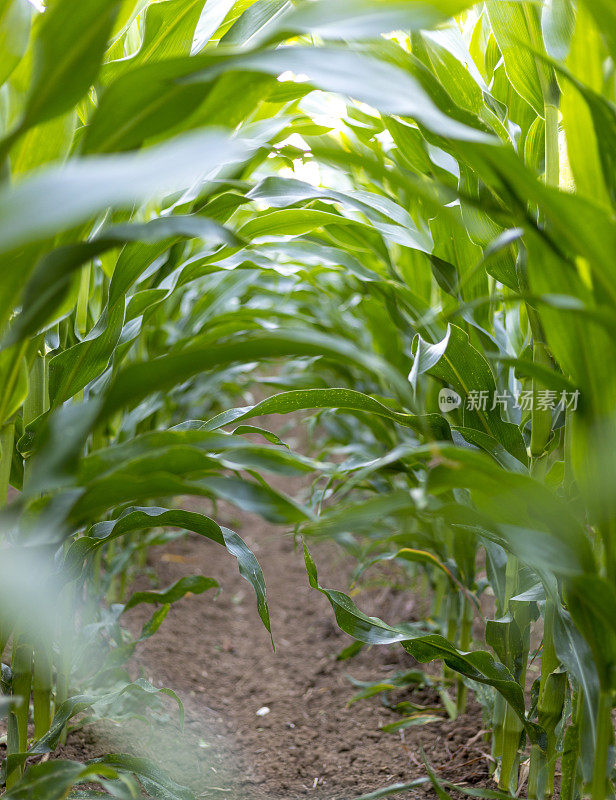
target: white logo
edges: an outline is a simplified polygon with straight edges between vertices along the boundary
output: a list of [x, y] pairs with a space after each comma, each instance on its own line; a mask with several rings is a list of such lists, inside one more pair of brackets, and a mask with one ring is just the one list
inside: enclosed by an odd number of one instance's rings
[[461, 405], [461, 397], [454, 390], [447, 388], [443, 388], [439, 391], [438, 400], [439, 408], [441, 412], [450, 412], [457, 408]]

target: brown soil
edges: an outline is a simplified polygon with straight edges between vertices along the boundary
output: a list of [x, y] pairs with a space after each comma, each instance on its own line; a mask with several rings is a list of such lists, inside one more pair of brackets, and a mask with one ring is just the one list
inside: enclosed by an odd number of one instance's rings
[[[328, 600], [308, 586], [301, 553], [295, 551], [291, 541], [262, 522], [242, 515], [241, 531], [261, 561], [267, 582], [276, 652], [259, 621], [250, 587], [238, 576], [234, 561], [218, 546], [195, 539], [180, 540], [151, 556], [162, 586], [195, 572], [217, 577], [224, 589], [220, 596], [190, 597], [175, 604], [159, 632], [145, 644], [138, 658], [153, 683], [174, 688], [186, 704], [186, 730], [183, 737], [171, 722], [149, 729], [139, 725], [127, 738], [108, 725], [82, 729], [71, 736], [63, 756], [82, 759], [120, 750], [158, 757], [175, 778], [194, 787], [204, 797], [291, 799], [309, 794], [324, 800], [347, 800], [391, 783], [408, 782], [424, 774], [420, 749], [440, 776], [458, 782], [488, 784], [488, 746], [481, 735], [481, 708], [472, 700], [465, 716], [394, 734], [381, 733], [378, 728], [399, 718], [376, 698], [346, 706], [354, 691], [347, 676], [372, 681], [413, 666], [415, 661], [400, 648], [366, 648], [351, 661], [336, 661], [335, 657], [351, 640], [337, 629]], [[412, 613], [413, 599], [399, 593], [372, 590], [354, 599], [372, 613], [379, 598], [379, 613], [389, 619], [388, 611]], [[324, 578], [341, 574], [344, 566], [331, 546], [314, 548]], [[405, 693], [404, 698], [423, 704], [439, 704], [437, 693], [423, 689]], [[144, 621], [139, 608], [130, 613], [139, 624]], [[420, 797], [431, 790], [421, 787], [412, 794]], [[263, 706], [271, 709], [264, 717], [256, 714]]]
[[[488, 746], [481, 733], [481, 707], [471, 698], [468, 712], [454, 722], [444, 720], [389, 735], [378, 728], [400, 718], [375, 698], [346, 706], [355, 691], [347, 677], [373, 681], [416, 666], [414, 660], [400, 647], [366, 647], [352, 660], [336, 661], [337, 654], [353, 640], [338, 629], [327, 598], [309, 588], [301, 552], [288, 534], [256, 517], [221, 503], [216, 520], [238, 531], [257, 555], [265, 574], [276, 651], [259, 620], [251, 587], [238, 574], [235, 560], [220, 547], [197, 537], [184, 538], [150, 552], [150, 562], [162, 587], [184, 575], [200, 573], [217, 578], [222, 587], [221, 593], [187, 598], [174, 605], [158, 633], [143, 645], [137, 660], [154, 684], [174, 688], [186, 706], [185, 733], [179, 733], [173, 712], [153, 725], [136, 724], [127, 729], [103, 723], [73, 732], [61, 756], [80, 759], [122, 751], [156, 758], [179, 781], [192, 787], [200, 797], [236, 800], [291, 800], [309, 795], [326, 800], [349, 800], [392, 783], [406, 783], [425, 774], [421, 749], [438, 775], [458, 783], [490, 785]], [[362, 609], [391, 621], [412, 620], [420, 611], [412, 594], [383, 584], [362, 589], [353, 598]], [[323, 585], [347, 591], [349, 564], [334, 545], [323, 542], [311, 545]], [[430, 705], [439, 705], [438, 695], [431, 689], [405, 690], [395, 698]], [[151, 610], [140, 606], [127, 614], [128, 625], [136, 632]], [[302, 488], [301, 481], [276, 479], [271, 483], [293, 495]], [[429, 786], [421, 786], [398, 797], [434, 796]], [[270, 712], [261, 716], [256, 713], [265, 706]]]

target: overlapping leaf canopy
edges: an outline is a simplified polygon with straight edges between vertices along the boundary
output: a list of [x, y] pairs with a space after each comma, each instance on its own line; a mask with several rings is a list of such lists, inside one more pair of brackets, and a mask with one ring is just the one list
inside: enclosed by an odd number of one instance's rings
[[[614, 301], [616, 111], [609, 75], [615, 54], [611, 2], [547, 3], [446, 0], [269, 0], [51, 1], [41, 14], [25, 0], [4, 0], [0, 2], [2, 107], [0, 214], [0, 414], [3, 480], [23, 491], [5, 521], [19, 547], [62, 546], [71, 581], [78, 580], [102, 548], [156, 526], [178, 526], [227, 546], [255, 590], [261, 619], [269, 627], [263, 575], [241, 539], [206, 516], [160, 506], [160, 498], [186, 495], [229, 500], [278, 524], [303, 524], [307, 535], [330, 535], [367, 557], [419, 546], [439, 561], [457, 561], [456, 576], [475, 592], [474, 558], [483, 546], [500, 613], [515, 600], [504, 580], [503, 551], [523, 565], [516, 585], [523, 594], [529, 573], [555, 611], [554, 646], [580, 699], [582, 771], [591, 777], [593, 748], [605, 749], [604, 699], [614, 690], [616, 631], [609, 613], [615, 589], [613, 472], [616, 351]], [[501, 691], [538, 748], [545, 746], [545, 731], [526, 716], [517, 668], [523, 656], [507, 649], [522, 622], [513, 614], [498, 661], [480, 651], [468, 657], [450, 641], [394, 636], [423, 661], [445, 646], [447, 666]], [[258, 415], [316, 410], [328, 445], [345, 458], [311, 460], [290, 451], [273, 433], [244, 423]], [[577, 408], [540, 415], [492, 403], [493, 395], [525, 391], [576, 394]], [[323, 495], [301, 503], [268, 485], [267, 474], [301, 474], [313, 470], [327, 482]], [[489, 405], [442, 413], [436, 400], [443, 385], [466, 398], [487, 395]], [[162, 605], [215, 584], [199, 575], [156, 596]], [[120, 762], [87, 769], [66, 764], [61, 786], [127, 766]], [[378, 628], [338, 594], [325, 591], [351, 633], [348, 614]], [[240, 399], [252, 376], [268, 391], [261, 403]], [[43, 359], [44, 402], [36, 402], [36, 365]], [[595, 760], [594, 797], [601, 800], [602, 763]], [[145, 789], [157, 781], [132, 764]]]

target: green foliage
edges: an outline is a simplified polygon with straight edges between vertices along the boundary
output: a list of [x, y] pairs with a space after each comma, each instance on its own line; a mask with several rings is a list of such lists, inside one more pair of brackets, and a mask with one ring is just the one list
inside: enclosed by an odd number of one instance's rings
[[[261, 515], [272, 523], [298, 527], [306, 538], [332, 537], [357, 560], [355, 572], [393, 562], [403, 571], [409, 591], [427, 586], [430, 620], [414, 626], [369, 618], [344, 594], [319, 586], [315, 565], [306, 551], [309, 584], [328, 597], [341, 628], [365, 645], [401, 645], [420, 662], [443, 662], [443, 688], [449, 712], [463, 711], [469, 685], [488, 704], [499, 792], [478, 790], [475, 796], [503, 797], [518, 791], [518, 769], [526, 737], [531, 743], [528, 796], [540, 800], [552, 793], [559, 758], [565, 799], [611, 795], [612, 708], [616, 675], [616, 508], [613, 492], [616, 392], [614, 3], [297, 0], [294, 3], [204, 3], [202, 0], [51, 1], [43, 13], [24, 0], [0, 0], [0, 651], [3, 667], [0, 712], [9, 718], [4, 774], [8, 797], [65, 798], [80, 783], [98, 782], [102, 791], [75, 789], [75, 796], [146, 794], [187, 800], [192, 794], [140, 759], [116, 754], [86, 765], [27, 759], [54, 750], [78, 713], [96, 716], [137, 714], [162, 693], [143, 681], [131, 681], [126, 665], [138, 645], [162, 625], [171, 603], [218, 586], [215, 577], [185, 576], [164, 590], [128, 591], [152, 543], [187, 532], [215, 541], [237, 559], [240, 572], [253, 589], [265, 633], [271, 631], [264, 578], [255, 556], [238, 535], [193, 510], [160, 499], [197, 496], [214, 505], [219, 498]], [[246, 422], [266, 414], [310, 414], [321, 452], [318, 459], [290, 451], [274, 433]], [[309, 502], [301, 502], [268, 484], [268, 476], [317, 474]], [[137, 638], [121, 629], [122, 614], [141, 602], [158, 606]], [[531, 633], [542, 633], [541, 669], [529, 704], [525, 693]], [[483, 641], [473, 642], [473, 617], [487, 586], [495, 597]], [[390, 731], [431, 719], [428, 714], [391, 722]], [[384, 797], [420, 783], [393, 785], [366, 797]], [[427, 766], [430, 783], [440, 797], [454, 786], [439, 783]], [[455, 685], [455, 708], [444, 687]], [[29, 740], [30, 699], [35, 739]]]

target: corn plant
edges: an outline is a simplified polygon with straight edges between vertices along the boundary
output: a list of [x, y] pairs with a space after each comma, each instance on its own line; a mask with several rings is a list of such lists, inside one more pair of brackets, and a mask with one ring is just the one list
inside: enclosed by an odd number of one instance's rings
[[[182, 529], [216, 542], [237, 559], [240, 572], [254, 587], [260, 619], [269, 632], [269, 615], [261, 566], [240, 537], [201, 513], [159, 504], [180, 494], [229, 499], [276, 522], [295, 523], [309, 517], [302, 507], [253, 476], [255, 470], [299, 474], [314, 469], [312, 461], [293, 455], [274, 437], [259, 446], [236, 434], [211, 432], [183, 416], [192, 377], [219, 366], [201, 402], [201, 409], [220, 409], [220, 383], [233, 384], [237, 352], [211, 354], [207, 333], [199, 334], [208, 316], [202, 304], [196, 312], [196, 329], [182, 330], [184, 300], [204, 288], [209, 256], [222, 247], [237, 248], [242, 240], [219, 220], [225, 213], [202, 213], [218, 186], [249, 174], [288, 120], [260, 125], [259, 108], [266, 97], [277, 111], [290, 100], [275, 97], [277, 70], [247, 77], [232, 114], [224, 86], [230, 82], [224, 63], [233, 47], [216, 49], [238, 21], [237, 10], [206, 16], [197, 33], [204, 2], [120, 3], [87, 2], [78, 8], [62, 0], [38, 12], [21, 0], [3, 4], [3, 112], [1, 213], [2, 301], [0, 496], [2, 503], [0, 654], [9, 662], [2, 665], [2, 715], [8, 715], [7, 754], [1, 769], [8, 797], [65, 795], [75, 783], [96, 780], [118, 792], [134, 776], [148, 793], [175, 791], [172, 782], [138, 759], [118, 755], [85, 766], [67, 762], [34, 764], [23, 774], [27, 760], [49, 753], [65, 739], [70, 722], [81, 712], [125, 718], [173, 692], [130, 677], [125, 666], [137, 645], [157, 631], [173, 602], [188, 594], [198, 595], [217, 586], [215, 578], [191, 575], [160, 591], [128, 592], [132, 571], [144, 562], [147, 545], [161, 542], [160, 529]], [[137, 638], [129, 641], [121, 629], [121, 614], [144, 602], [158, 607]], [[160, 80], [137, 127], [134, 104], [163, 64]], [[180, 85], [170, 74], [181, 64], [199, 83]], [[160, 91], [163, 84], [179, 95], [175, 100], [160, 113]], [[246, 30], [239, 25], [237, 46], [260, 30], [259, 19]], [[231, 129], [210, 128], [219, 116]], [[126, 94], [122, 85], [137, 78], [138, 85]], [[133, 107], [118, 107], [117, 91]]]
[[[298, 378], [297, 365], [277, 380], [290, 390], [250, 408], [220, 415], [209, 426], [247, 420], [253, 415], [313, 408], [338, 410], [335, 418], [323, 416], [333, 443], [350, 457], [338, 471], [350, 475], [336, 490], [328, 481], [320, 521], [303, 526], [306, 535], [333, 535], [366, 561], [374, 556], [430, 563], [438, 575], [435, 602], [447, 605], [441, 637], [423, 627], [377, 625], [341, 594], [320, 588], [313, 562], [306, 556], [311, 583], [329, 596], [342, 628], [368, 644], [399, 642], [420, 661], [442, 658], [449, 669], [497, 690], [493, 711], [493, 750], [500, 788], [515, 792], [525, 737], [530, 741], [529, 797], [552, 795], [556, 761], [561, 758], [562, 794], [604, 797], [609, 788], [612, 692], [610, 673], [611, 509], [609, 482], [613, 401], [608, 277], [613, 229], [610, 188], [613, 44], [595, 5], [487, 3], [476, 7], [434, 32], [417, 31], [366, 47], [346, 44], [346, 63], [357, 67], [370, 57], [361, 85], [348, 76], [332, 81], [340, 49], [322, 45], [320, 62], [307, 51], [294, 62], [318, 87], [344, 91], [367, 105], [346, 107], [333, 134], [304, 127], [301, 146], [289, 142], [279, 151], [286, 174], [267, 177], [246, 195], [277, 210], [261, 209], [239, 230], [268, 232], [271, 240], [249, 250], [297, 275], [289, 301], [307, 318], [314, 337], [342, 335], [353, 345], [343, 363], [327, 351]], [[484, 551], [497, 614], [485, 624], [485, 642], [493, 652], [468, 648], [478, 548]], [[541, 670], [526, 708], [530, 631], [541, 615]], [[315, 163], [322, 166], [320, 182], [289, 176], [289, 163], [301, 177]], [[338, 35], [347, 41], [367, 35], [339, 21]], [[327, 113], [306, 103], [314, 122], [327, 123]], [[397, 92], [375, 90], [378, 80], [388, 75]], [[364, 491], [364, 499], [340, 505], [351, 489]], [[358, 415], [366, 427], [344, 421], [342, 413]], [[290, 243], [275, 240], [283, 234], [301, 233]], [[460, 709], [464, 704], [464, 681], [458, 683]], [[317, 29], [324, 40], [332, 27]]]
[[[353, 515], [354, 526], [370, 526], [385, 513], [419, 522], [415, 530], [396, 526], [395, 540], [424, 545], [427, 525], [443, 531], [440, 546], [464, 569], [461, 551], [469, 534], [486, 549], [499, 617], [486, 624], [486, 639], [507, 671], [499, 673], [524, 688], [530, 627], [540, 606], [543, 619], [543, 648], [534, 713], [539, 728], [529, 729], [521, 691], [495, 704], [494, 745], [502, 789], [515, 790], [522, 728], [531, 739], [529, 797], [552, 794], [556, 758], [562, 754], [563, 793], [575, 796], [588, 783], [592, 796], [603, 797], [607, 791], [608, 753], [612, 743], [609, 638], [605, 613], [610, 591], [610, 494], [605, 480], [608, 458], [613, 397], [609, 371], [608, 252], [603, 245], [612, 237], [606, 124], [614, 113], [600, 67], [610, 60], [610, 43], [604, 40], [595, 6], [538, 10], [529, 4], [487, 3], [444, 31], [410, 36], [409, 54], [383, 45], [382, 57], [404, 66], [433, 89], [432, 98], [461, 122], [498, 137], [493, 143], [434, 138], [419, 118], [416, 124], [374, 116], [348, 120], [355, 137], [345, 144], [352, 154], [345, 162], [337, 146], [311, 149], [333, 163], [357, 165], [361, 181], [407, 209], [410, 195], [421, 230], [433, 241], [413, 252], [384, 249], [381, 312], [370, 307], [372, 298], [355, 306], [376, 351], [390, 357], [416, 390], [414, 405], [370, 411], [452, 444], [401, 445], [382, 456], [382, 463], [410, 482], [412, 506], [374, 481], [379, 498], [365, 501], [362, 514]], [[377, 630], [337, 594], [328, 592], [342, 627], [367, 642], [400, 640], [419, 660], [437, 657], [421, 639], [387, 627]], [[454, 390], [461, 406], [435, 419], [401, 414], [436, 411], [439, 386]], [[314, 530], [349, 531], [344, 512], [335, 507]], [[594, 164], [604, 202], [583, 189], [587, 158]], [[525, 393], [532, 400], [523, 408], [505, 408], [493, 398]], [[369, 465], [349, 465], [364, 480], [380, 465], [374, 458]], [[368, 149], [366, 129], [377, 137], [385, 127], [391, 136]], [[589, 71], [584, 59], [593, 59], [597, 82], [592, 88], [583, 83]], [[444, 663], [470, 675], [453, 654]], [[384, 341], [382, 322], [390, 318], [389, 337]], [[499, 548], [509, 553], [504, 571]], [[311, 581], [319, 586], [310, 560]]]
[[[158, 592], [129, 593], [130, 579], [162, 527], [188, 530], [226, 546], [256, 591], [260, 616], [269, 629], [263, 577], [255, 558], [237, 535], [200, 513], [175, 507], [167, 499], [184, 495], [228, 500], [311, 537], [331, 536], [358, 558], [357, 574], [387, 559], [408, 565], [410, 591], [425, 572], [432, 620], [388, 624], [363, 614], [345, 594], [322, 587], [307, 549], [308, 581], [329, 598], [340, 626], [364, 644], [400, 644], [420, 662], [442, 661], [446, 683], [455, 683], [457, 712], [464, 710], [468, 688], [487, 687], [495, 776], [504, 792], [518, 792], [519, 762], [530, 743], [528, 797], [552, 796], [558, 759], [563, 798], [612, 794], [614, 605], [614, 510], [610, 478], [614, 447], [612, 266], [614, 259], [614, 12], [610, 3], [370, 0], [230, 3], [53, 0], [42, 13], [23, 0], [0, 2], [3, 29], [0, 233], [3, 267], [0, 283], [0, 502], [16, 489], [3, 514], [1, 652], [5, 655], [0, 712], [8, 715], [7, 797], [95, 780], [117, 788], [118, 774], [131, 774], [153, 795], [161, 788], [147, 764], [119, 756], [83, 766], [59, 761], [23, 768], [28, 758], [53, 750], [76, 715], [90, 707], [130, 716], [133, 701], [155, 702], [154, 686], [117, 676], [140, 640], [124, 643], [104, 605], [160, 604], [139, 638], [154, 634], [174, 600], [215, 587], [215, 579], [196, 575]], [[323, 450], [317, 461], [291, 452], [272, 434], [249, 423], [254, 416], [312, 410]], [[319, 475], [308, 506], [275, 491], [261, 475], [270, 473]], [[79, 619], [104, 619], [116, 645], [95, 665]], [[494, 599], [482, 642], [472, 642], [472, 623], [487, 585]], [[259, 404], [237, 403], [260, 364], [259, 384], [276, 390]], [[542, 634], [541, 667], [528, 696], [531, 633]], [[36, 563], [35, 580], [26, 581], [24, 563]], [[36, 609], [50, 606], [54, 612], [40, 624]], [[260, 433], [263, 445], [243, 437]]]

